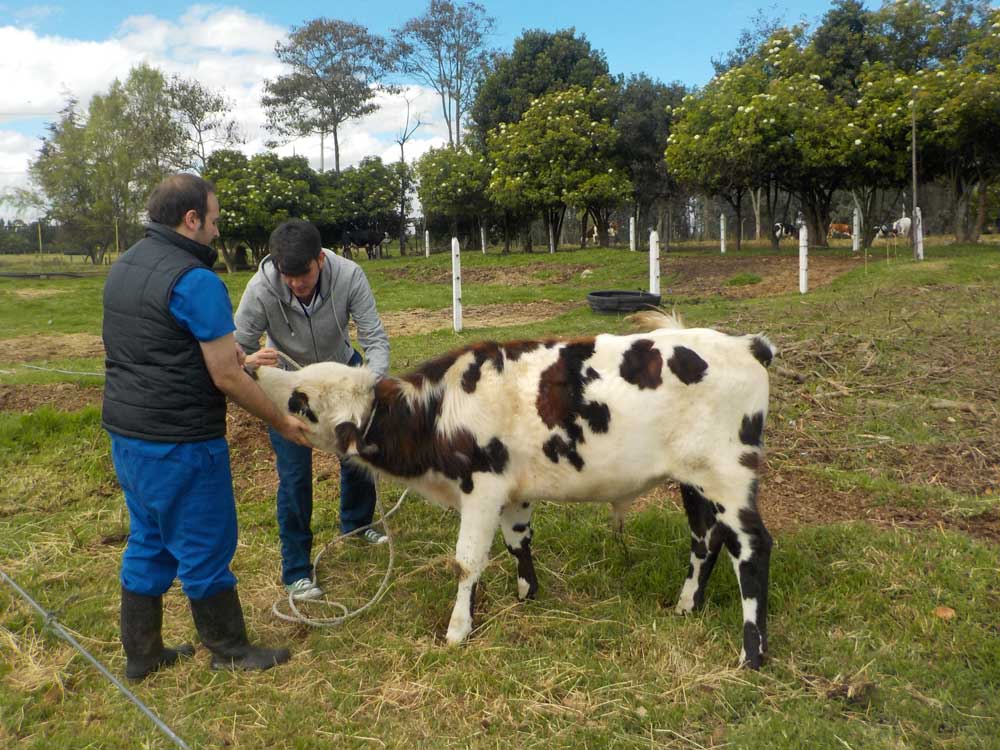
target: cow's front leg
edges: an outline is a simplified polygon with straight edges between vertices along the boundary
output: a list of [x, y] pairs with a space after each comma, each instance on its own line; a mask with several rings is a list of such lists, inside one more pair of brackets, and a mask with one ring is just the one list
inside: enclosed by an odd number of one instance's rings
[[501, 512], [500, 523], [507, 549], [517, 560], [517, 584], [519, 600], [535, 598], [538, 586], [531, 550], [532, 533], [531, 522], [532, 507], [530, 503], [518, 501], [506, 505]]
[[463, 496], [461, 503], [461, 519], [456, 552], [456, 561], [459, 579], [456, 600], [446, 636], [447, 644], [454, 645], [464, 640], [472, 630], [475, 591], [476, 585], [488, 559], [489, 549], [498, 524], [502, 502], [495, 499], [494, 495], [477, 493]]

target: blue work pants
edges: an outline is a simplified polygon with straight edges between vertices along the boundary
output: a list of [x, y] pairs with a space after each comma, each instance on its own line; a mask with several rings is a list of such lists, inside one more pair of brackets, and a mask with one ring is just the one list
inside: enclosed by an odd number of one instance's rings
[[237, 580], [229, 568], [237, 546], [237, 519], [228, 446], [224, 438], [188, 443], [160, 443], [111, 434], [112, 458], [130, 516], [130, 532], [122, 563], [120, 581], [125, 589], [140, 595], [161, 596], [178, 577], [184, 592], [191, 599], [203, 599], [236, 586]]

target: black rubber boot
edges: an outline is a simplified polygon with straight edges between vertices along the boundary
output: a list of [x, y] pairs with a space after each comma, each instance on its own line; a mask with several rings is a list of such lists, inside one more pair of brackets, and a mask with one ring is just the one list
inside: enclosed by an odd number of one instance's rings
[[289, 660], [291, 655], [287, 648], [273, 649], [253, 646], [248, 642], [241, 604], [236, 589], [229, 589], [217, 593], [205, 599], [190, 601], [193, 616], [201, 641], [213, 654], [211, 663], [212, 669], [245, 670], [265, 670]]
[[123, 587], [121, 593], [120, 630], [122, 643], [127, 657], [125, 675], [129, 681], [139, 681], [160, 668], [175, 663], [180, 656], [191, 657], [194, 653], [194, 649], [189, 643], [172, 649], [164, 647], [161, 635], [162, 617], [162, 597], [142, 595], [129, 591]]

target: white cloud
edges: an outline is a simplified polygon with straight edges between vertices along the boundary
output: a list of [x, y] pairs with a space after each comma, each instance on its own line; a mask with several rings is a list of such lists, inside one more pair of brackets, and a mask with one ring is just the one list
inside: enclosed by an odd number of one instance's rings
[[[284, 70], [273, 54], [274, 45], [288, 30], [238, 8], [195, 5], [176, 18], [145, 15], [127, 17], [111, 37], [97, 42], [40, 34], [29, 28], [0, 25], [0, 81], [0, 128], [30, 116], [53, 120], [70, 94], [76, 97], [84, 110], [93, 94], [106, 91], [115, 78], [124, 79], [132, 67], [145, 61], [167, 73], [196, 79], [233, 100], [233, 114], [248, 140], [242, 148], [249, 154], [261, 151], [272, 136], [265, 128], [265, 119], [259, 104], [265, 79], [274, 79]], [[393, 162], [398, 159], [398, 147], [394, 142], [405, 120], [405, 102], [402, 96], [378, 95], [381, 110], [362, 120], [345, 124], [340, 134], [342, 169], [372, 154]], [[408, 87], [406, 94], [411, 100], [411, 115], [426, 122], [406, 145], [408, 161], [446, 139], [436, 94], [426, 88]], [[0, 133], [0, 183], [26, 183], [25, 167], [37, 148], [38, 141], [9, 129]], [[282, 155], [296, 153], [307, 156], [316, 169], [320, 164], [319, 137], [304, 137], [277, 149]], [[326, 168], [332, 168], [334, 159], [332, 139], [326, 139]], [[0, 216], [10, 215], [10, 209], [2, 206]]]

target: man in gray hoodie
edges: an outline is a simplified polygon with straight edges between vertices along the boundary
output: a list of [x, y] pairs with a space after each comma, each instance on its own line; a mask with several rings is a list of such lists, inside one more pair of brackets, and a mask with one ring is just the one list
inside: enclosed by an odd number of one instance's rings
[[[353, 318], [368, 367], [381, 377], [389, 368], [389, 341], [377, 311], [370, 286], [360, 266], [323, 248], [319, 231], [310, 222], [294, 218], [279, 225], [270, 236], [269, 253], [247, 286], [236, 312], [236, 340], [248, 356], [246, 362], [251, 365], [288, 366], [279, 360], [278, 350], [302, 366], [324, 361], [334, 361], [360, 367], [363, 359], [350, 343], [347, 322]], [[277, 517], [281, 543], [283, 584], [296, 600], [322, 597], [312, 566], [312, 449], [293, 444], [275, 431], [269, 430], [278, 470]], [[345, 534], [372, 523], [376, 492], [370, 475], [346, 462], [341, 467], [340, 528]], [[367, 541], [377, 544], [387, 539], [371, 527], [362, 534]], [[266, 344], [262, 349], [260, 342], [261, 335], [266, 333]]]

